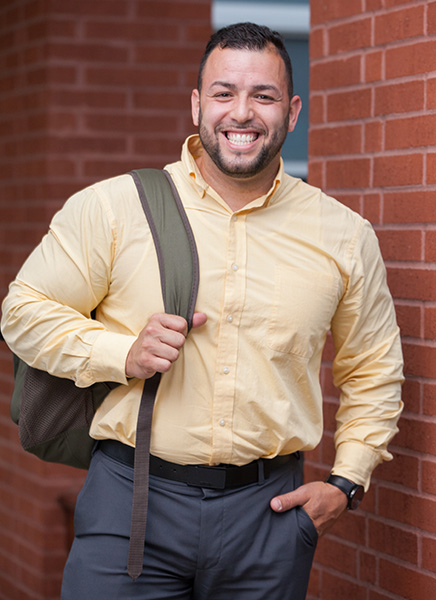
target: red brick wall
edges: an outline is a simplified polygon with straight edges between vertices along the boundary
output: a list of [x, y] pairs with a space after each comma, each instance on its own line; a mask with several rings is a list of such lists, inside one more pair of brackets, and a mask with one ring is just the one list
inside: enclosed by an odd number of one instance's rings
[[[427, 600], [436, 596], [436, 191], [436, 2], [417, 0], [311, 0], [311, 15], [310, 180], [369, 219], [376, 229], [387, 266], [390, 287], [394, 297], [403, 338], [406, 378], [403, 394], [405, 408], [398, 435], [391, 446], [396, 460], [378, 468], [361, 510], [347, 515], [319, 545], [310, 590], [310, 599], [337, 600], [353, 598], [357, 600]], [[332, 352], [329, 348], [323, 370], [327, 430], [319, 449], [308, 457], [308, 476], [325, 476], [333, 458], [334, 415], [337, 407], [337, 393], [331, 384], [330, 367]]]
[[[0, 8], [0, 299], [5, 295], [7, 286], [28, 253], [45, 232], [50, 218], [70, 194], [93, 181], [141, 166], [160, 166], [179, 157], [181, 142], [191, 131], [189, 95], [195, 84], [198, 63], [210, 31], [210, 0], [2, 0]], [[38, 600], [59, 598], [60, 580], [69, 542], [69, 526], [59, 498], [73, 499], [83, 477], [80, 471], [47, 465], [19, 450], [17, 432], [9, 417], [9, 400], [12, 387], [10, 352], [0, 342], [0, 600]]]

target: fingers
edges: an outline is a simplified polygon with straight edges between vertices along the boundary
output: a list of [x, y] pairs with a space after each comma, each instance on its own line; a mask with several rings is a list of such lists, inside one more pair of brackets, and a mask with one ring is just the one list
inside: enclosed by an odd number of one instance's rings
[[312, 520], [315, 527], [319, 535], [323, 535], [336, 521], [346, 509], [347, 500], [345, 494], [333, 486], [323, 482], [311, 482], [296, 489], [295, 491], [273, 498], [270, 503], [271, 508], [276, 512], [283, 512], [298, 506], [302, 506]]
[[192, 328], [194, 329], [199, 327], [205, 324], [207, 320], [207, 315], [199, 312], [200, 313], [194, 313], [193, 317]]
[[307, 494], [301, 486], [294, 491], [289, 493], [278, 496], [272, 499], [270, 503], [271, 508], [276, 512], [283, 512], [291, 509], [297, 506], [301, 506], [305, 504], [308, 500]]
[[[179, 357], [180, 351], [186, 341], [187, 329], [187, 322], [182, 316], [160, 313], [152, 316], [141, 332], [129, 351], [126, 361], [125, 370], [127, 377], [138, 377], [144, 379], [152, 377], [156, 372], [165, 373]], [[203, 313], [194, 313], [193, 327], [199, 327], [206, 322], [207, 316]]]

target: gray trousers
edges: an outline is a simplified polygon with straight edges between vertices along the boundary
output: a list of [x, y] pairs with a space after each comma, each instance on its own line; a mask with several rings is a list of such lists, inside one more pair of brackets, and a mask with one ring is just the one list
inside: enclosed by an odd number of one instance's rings
[[90, 470], [77, 502], [75, 516], [75, 539], [65, 568], [61, 600], [120, 600], [124, 599], [163, 600], [304, 600], [317, 539], [317, 533], [310, 518], [301, 507], [280, 514], [274, 513], [269, 506], [270, 498], [293, 489], [302, 484], [302, 464], [297, 458], [275, 471], [264, 482], [226, 490], [205, 489], [150, 476], [149, 503], [143, 573], [134, 583], [127, 574], [127, 565], [134, 469], [97, 450], [92, 460]]

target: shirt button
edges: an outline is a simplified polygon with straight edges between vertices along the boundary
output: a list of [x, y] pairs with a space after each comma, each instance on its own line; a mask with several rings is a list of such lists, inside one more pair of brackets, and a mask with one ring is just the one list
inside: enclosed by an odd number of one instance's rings
[[231, 370], [227, 367], [224, 367], [223, 369], [223, 373], [227, 375], [230, 371]]
[[232, 270], [236, 272], [238, 269], [239, 268], [237, 264], [232, 264]]
[[226, 425], [226, 421], [223, 419], [222, 418], [219, 422], [219, 424], [222, 428], [223, 427]]
[[232, 221], [236, 222], [238, 218], [237, 215], [233, 215], [232, 217]]
[[232, 323], [233, 321], [233, 317], [232, 315], [228, 315], [227, 317], [227, 321], [228, 323]]

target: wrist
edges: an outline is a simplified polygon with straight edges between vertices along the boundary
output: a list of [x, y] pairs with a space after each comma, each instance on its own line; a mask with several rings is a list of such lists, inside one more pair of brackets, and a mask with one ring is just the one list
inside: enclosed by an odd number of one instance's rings
[[336, 487], [346, 496], [347, 500], [347, 510], [353, 510], [357, 509], [361, 502], [363, 498], [364, 494], [364, 490], [363, 486], [357, 484], [341, 476], [330, 474], [326, 481], [326, 483]]

